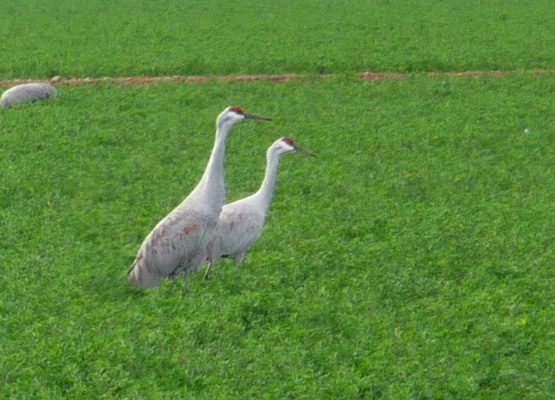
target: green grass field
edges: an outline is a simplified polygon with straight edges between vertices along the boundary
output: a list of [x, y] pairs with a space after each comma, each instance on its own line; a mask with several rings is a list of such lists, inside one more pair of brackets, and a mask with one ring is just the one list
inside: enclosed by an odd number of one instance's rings
[[255, 73], [356, 73], [364, 71], [426, 72], [430, 71], [501, 70], [552, 68], [555, 64], [555, 8], [550, 0], [490, 0], [486, 2], [470, 1], [401, 0], [368, 2], [356, 0], [337, 1], [333, 0], [309, 1], [226, 0], [142, 2], [126, 0], [110, 2], [104, 0], [43, 2], [21, 0], [16, 2], [0, 1], [0, 79], [65, 77], [70, 76], [86, 77], [152, 75], [211, 75]]
[[[172, 3], [165, 9], [120, 1], [113, 9], [99, 1], [71, 7], [36, 5], [34, 17], [23, 17], [30, 1], [0, 5], [0, 16], [19, 15], [0, 25], [1, 52], [0, 79], [149, 74], [305, 73], [334, 72], [337, 77], [326, 81], [315, 76], [284, 83], [163, 83], [137, 87], [104, 84], [58, 87], [59, 97], [0, 110], [0, 397], [7, 399], [500, 399], [551, 399], [555, 390], [555, 278], [553, 274], [555, 225], [555, 74], [534, 75], [516, 72], [502, 77], [461, 78], [416, 74], [405, 79], [367, 82], [348, 76], [365, 69], [419, 72], [501, 68], [509, 70], [554, 69], [552, 27], [540, 22], [554, 20], [546, 2], [511, 2], [461, 6], [398, 0], [366, 9], [361, 1], [344, 3], [359, 8], [377, 34], [393, 33], [380, 49], [348, 38], [360, 24], [345, 24], [342, 18], [364, 21], [329, 2], [278, 4], [239, 2], [202, 2], [195, 6]], [[181, 299], [182, 278], [150, 291], [134, 289], [124, 278], [143, 238], [198, 183], [213, 144], [215, 116], [229, 104], [275, 118], [272, 123], [245, 122], [234, 128], [227, 141], [226, 178], [229, 202], [253, 193], [262, 181], [266, 149], [277, 137], [288, 136], [319, 155], [316, 159], [290, 153], [281, 160], [276, 191], [264, 231], [239, 270], [227, 259], [217, 265], [209, 282], [199, 273], [192, 276], [189, 296]], [[53, 29], [48, 35], [10, 36], [13, 29], [37, 20]], [[186, 52], [201, 64], [184, 63], [186, 49], [199, 40], [207, 51]], [[417, 31], [442, 14], [441, 32]], [[529, 30], [512, 29], [514, 21], [535, 20]], [[278, 28], [286, 12], [291, 17], [289, 31]], [[60, 25], [67, 15], [79, 16], [81, 23]], [[342, 37], [353, 46], [337, 47], [331, 39]], [[220, 12], [236, 11], [217, 27]], [[297, 46], [301, 27], [312, 34]], [[182, 41], [202, 26], [205, 34]], [[216, 40], [232, 32], [236, 37], [227, 43]], [[311, 31], [323, 23], [328, 36]], [[170, 28], [152, 21], [167, 16]], [[106, 20], [106, 14], [125, 15], [129, 18]], [[464, 21], [483, 21], [472, 31]], [[485, 32], [495, 33], [496, 41], [485, 42]], [[251, 34], [236, 28], [253, 23]], [[462, 48], [466, 35], [477, 40]], [[354, 62], [362, 47], [369, 52]], [[66, 56], [49, 58], [62, 48]], [[259, 17], [261, 8], [274, 20]]]

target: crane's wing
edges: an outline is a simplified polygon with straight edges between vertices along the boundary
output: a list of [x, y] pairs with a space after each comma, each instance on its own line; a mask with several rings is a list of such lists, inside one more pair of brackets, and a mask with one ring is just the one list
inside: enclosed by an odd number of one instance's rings
[[181, 210], [177, 208], [161, 221], [156, 226], [147, 237], [141, 247], [137, 258], [142, 257], [142, 263], [149, 273], [164, 277], [171, 276], [184, 269], [195, 269], [199, 267], [190, 265], [196, 259], [199, 253], [204, 250], [215, 228], [216, 222], [212, 221], [201, 214], [192, 210]]
[[211, 251], [211, 259], [216, 260], [222, 257], [232, 257], [238, 254], [245, 253], [252, 244], [257, 240], [261, 233], [264, 225], [265, 215], [247, 204], [233, 203], [229, 205], [224, 206], [217, 223], [213, 236], [212, 242], [214, 247]]

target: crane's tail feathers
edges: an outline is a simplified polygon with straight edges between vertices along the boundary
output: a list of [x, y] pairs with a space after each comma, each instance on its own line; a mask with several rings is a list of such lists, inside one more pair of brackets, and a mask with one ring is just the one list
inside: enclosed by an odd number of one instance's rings
[[158, 277], [150, 272], [144, 263], [142, 257], [138, 257], [134, 262], [128, 271], [127, 278], [134, 286], [144, 288], [154, 288], [158, 286]]

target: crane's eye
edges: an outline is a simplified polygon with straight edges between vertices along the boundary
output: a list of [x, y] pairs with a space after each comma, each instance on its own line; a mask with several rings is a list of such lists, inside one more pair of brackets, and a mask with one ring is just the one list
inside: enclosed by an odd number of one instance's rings
[[234, 112], [241, 115], [245, 113], [243, 111], [240, 107], [232, 106], [234, 107], [230, 107], [230, 111]]
[[294, 145], [294, 143], [293, 139], [289, 138], [290, 137], [286, 137], [282, 140], [286, 143], [292, 146]]

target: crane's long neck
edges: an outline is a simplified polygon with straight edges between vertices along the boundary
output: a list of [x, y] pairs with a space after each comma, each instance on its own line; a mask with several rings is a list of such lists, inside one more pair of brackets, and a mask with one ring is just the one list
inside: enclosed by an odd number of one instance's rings
[[271, 203], [276, 182], [277, 172], [278, 167], [281, 155], [277, 151], [273, 151], [273, 149], [270, 149], [267, 154], [267, 162], [265, 176], [261, 186], [259, 190], [255, 193], [253, 197], [256, 197], [258, 205], [260, 206], [265, 215]]
[[224, 163], [225, 143], [229, 129], [228, 127], [217, 128], [214, 146], [205, 171], [195, 191], [202, 195], [204, 200], [209, 202], [218, 207], [222, 206], [225, 199], [225, 190], [223, 169], [224, 167]]

